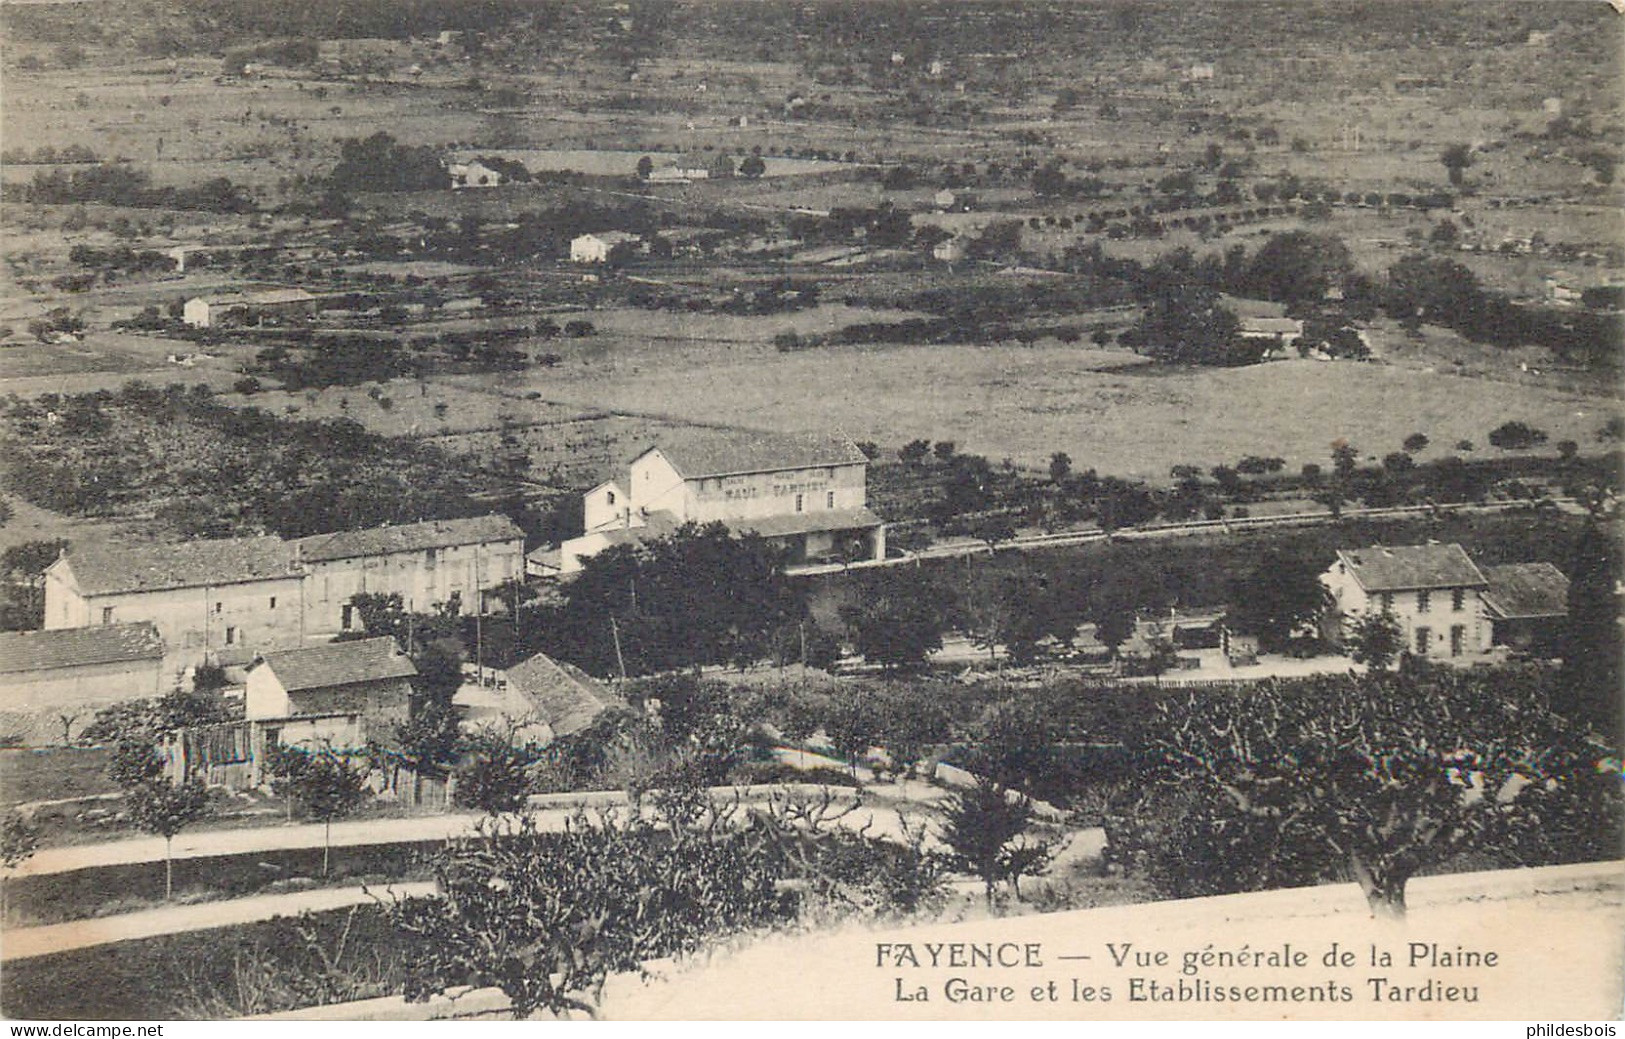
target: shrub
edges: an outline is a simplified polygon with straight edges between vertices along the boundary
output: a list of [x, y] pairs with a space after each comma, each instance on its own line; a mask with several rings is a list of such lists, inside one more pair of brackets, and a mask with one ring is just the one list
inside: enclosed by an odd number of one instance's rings
[[1502, 450], [1527, 450], [1546, 442], [1548, 438], [1546, 433], [1521, 421], [1513, 420], [1502, 424], [1490, 433], [1488, 438], [1491, 445]]

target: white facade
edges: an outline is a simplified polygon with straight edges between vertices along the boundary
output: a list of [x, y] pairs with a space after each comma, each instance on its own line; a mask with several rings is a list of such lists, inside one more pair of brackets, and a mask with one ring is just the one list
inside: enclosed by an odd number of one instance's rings
[[571, 240], [570, 257], [572, 262], [601, 264], [608, 263], [617, 258], [619, 254], [632, 248], [640, 241], [639, 236], [623, 232], [586, 233]]
[[583, 496], [584, 535], [561, 544], [558, 565], [561, 575], [579, 571], [584, 560], [613, 545], [666, 535], [687, 522], [702, 525], [721, 522], [738, 534], [754, 533], [791, 548], [798, 560], [882, 558], [885, 551], [883, 523], [866, 508], [866, 458], [845, 438], [774, 438], [763, 434], [701, 449], [651, 448], [631, 461], [625, 481], [609, 479]]
[[298, 646], [306, 637], [300, 599], [301, 578], [294, 575], [199, 586], [101, 593], [82, 592], [72, 573], [70, 557], [53, 564], [45, 573], [46, 629], [74, 628], [144, 621], [154, 624], [165, 643], [164, 671], [172, 676], [202, 661], [245, 662], [255, 650]]
[[[245, 663], [256, 653], [291, 648], [359, 627], [360, 621], [350, 604], [354, 594], [399, 594], [406, 608], [425, 613], [457, 597], [465, 614], [483, 610], [489, 590], [525, 576], [522, 534], [503, 517], [484, 517], [440, 525], [429, 523], [307, 538], [288, 544], [274, 538], [192, 542], [177, 546], [93, 547], [62, 557], [45, 570], [45, 628], [58, 629], [147, 621], [155, 624], [166, 645], [164, 668], [171, 675], [200, 662]], [[124, 580], [126, 572], [145, 572], [155, 555], [198, 561], [148, 581]], [[84, 572], [75, 573], [76, 557]]]
[[737, 522], [768, 517], [864, 508], [866, 498], [866, 465], [849, 464], [693, 478], [685, 478], [658, 447], [637, 458], [630, 467], [629, 503], [639, 510], [668, 512], [679, 523]]
[[[1355, 561], [1362, 554], [1384, 551], [1381, 547], [1339, 553], [1338, 558], [1320, 577], [1332, 598], [1332, 635], [1347, 636], [1356, 620], [1374, 613], [1388, 613], [1400, 624], [1404, 648], [1413, 655], [1440, 658], [1464, 657], [1485, 653], [1491, 648], [1491, 626], [1485, 614], [1481, 593], [1485, 585], [1482, 576], [1459, 575], [1456, 580], [1372, 580]], [[1440, 548], [1460, 549], [1456, 546], [1429, 546]]]
[[210, 299], [202, 297], [197, 297], [186, 300], [183, 306], [183, 322], [187, 325], [192, 327], [207, 328], [212, 326], [212, 304]]
[[454, 189], [477, 187], [497, 187], [505, 182], [502, 173], [476, 161], [465, 163], [455, 163], [450, 165], [448, 171]]
[[303, 561], [303, 607], [310, 634], [329, 637], [340, 632], [358, 630], [361, 622], [349, 604], [357, 594], [400, 595], [406, 610], [427, 613], [456, 598], [466, 615], [477, 611], [482, 592], [524, 576], [523, 542], [516, 539], [509, 542], [447, 546], [345, 559]]

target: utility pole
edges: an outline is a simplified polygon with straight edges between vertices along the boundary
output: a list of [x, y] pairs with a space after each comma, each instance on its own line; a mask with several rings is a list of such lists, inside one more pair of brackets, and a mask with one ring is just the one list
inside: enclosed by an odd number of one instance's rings
[[480, 546], [476, 544], [473, 567], [474, 571], [474, 587], [476, 631], [476, 673], [478, 683], [482, 688], [485, 684], [482, 653], [483, 647], [483, 595], [481, 583]]
[[627, 676], [616, 619], [612, 613], [610, 621], [614, 646], [620, 677], [624, 680]]

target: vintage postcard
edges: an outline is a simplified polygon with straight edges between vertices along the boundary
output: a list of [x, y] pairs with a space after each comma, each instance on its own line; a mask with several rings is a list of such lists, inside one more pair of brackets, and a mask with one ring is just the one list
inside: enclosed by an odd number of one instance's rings
[[0, 228], [0, 1015], [60, 1025], [245, 1020], [1179, 1020], [1614, 1021], [1625, 1011], [1621, 657], [1625, 98], [1624, 15], [1601, 0], [1, 0]]

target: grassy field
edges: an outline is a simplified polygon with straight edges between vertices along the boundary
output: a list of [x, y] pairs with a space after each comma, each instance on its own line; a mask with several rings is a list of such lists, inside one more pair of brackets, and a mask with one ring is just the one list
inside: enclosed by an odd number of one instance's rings
[[740, 347], [717, 351], [703, 364], [691, 349], [682, 362], [654, 367], [614, 354], [509, 382], [514, 391], [534, 387], [549, 400], [577, 406], [771, 430], [840, 429], [891, 450], [910, 439], [955, 440], [963, 450], [1040, 467], [1055, 450], [1068, 452], [1078, 469], [1163, 480], [1172, 464], [1232, 462], [1246, 453], [1281, 456], [1294, 468], [1308, 461], [1326, 465], [1333, 440], [1347, 439], [1366, 456], [1382, 457], [1413, 430], [1426, 433], [1440, 453], [1464, 438], [1484, 449], [1487, 432], [1509, 419], [1521, 419], [1547, 431], [1553, 443], [1567, 437], [1587, 445], [1614, 405], [1603, 400], [1534, 386], [1493, 382], [1411, 367], [1294, 361], [1224, 370], [1119, 370], [1124, 353], [1059, 347], [924, 346], [872, 348], [832, 348], [788, 354]]

